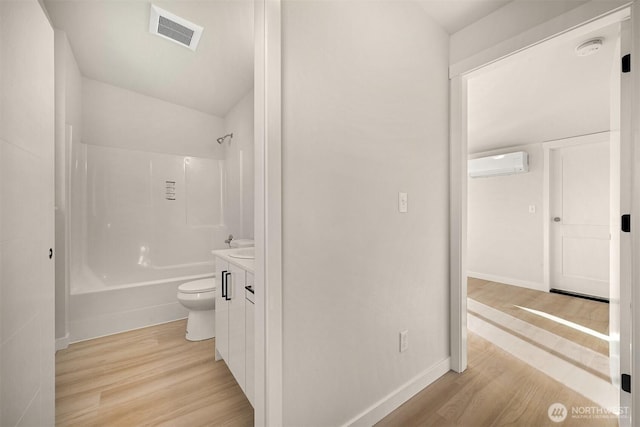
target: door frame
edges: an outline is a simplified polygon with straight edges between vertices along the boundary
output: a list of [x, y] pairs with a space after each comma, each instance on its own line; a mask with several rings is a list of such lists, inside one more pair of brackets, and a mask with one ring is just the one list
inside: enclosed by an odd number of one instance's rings
[[[620, 2], [613, 4], [594, 0], [547, 22], [537, 26], [468, 58], [450, 66], [450, 230], [450, 262], [451, 300], [450, 333], [451, 369], [462, 373], [467, 367], [467, 314], [466, 310], [467, 284], [466, 264], [467, 250], [467, 123], [467, 95], [468, 81], [474, 74], [494, 67], [498, 61], [554, 38], [561, 37], [570, 31], [579, 28], [585, 32], [627, 19], [631, 19], [632, 35], [632, 70], [640, 70], [640, 44], [635, 40], [640, 38], [640, 2]], [[631, 126], [632, 130], [631, 148], [633, 152], [632, 173], [632, 212], [640, 212], [640, 173], [633, 173], [640, 170], [640, 120], [632, 120]], [[637, 391], [630, 396], [632, 419], [640, 418], [640, 375], [632, 375], [632, 389]], [[631, 75], [634, 88], [631, 101], [632, 117], [640, 116], [640, 73], [636, 72]], [[630, 255], [634, 261], [630, 265], [640, 265], [640, 227], [632, 227], [633, 247]], [[631, 303], [640, 306], [640, 289], [631, 289]], [[639, 357], [631, 357], [631, 371], [640, 373], [640, 362]], [[640, 267], [631, 272], [633, 283], [640, 283]], [[632, 342], [640, 342], [640, 328], [633, 328]], [[638, 315], [631, 312], [631, 324], [638, 324]]]
[[254, 235], [256, 251], [255, 264], [255, 369], [254, 426], [283, 426], [283, 383], [282, 282], [282, 163], [281, 60], [281, 0], [254, 0], [255, 61], [254, 68], [254, 132], [255, 156]]
[[[634, 1], [631, 7], [631, 19], [630, 23], [631, 31], [631, 68], [632, 72], [629, 77], [632, 90], [631, 94], [626, 94], [631, 98], [629, 102], [631, 107], [628, 112], [630, 124], [626, 129], [622, 129], [620, 133], [627, 132], [631, 140], [630, 149], [632, 153], [630, 157], [631, 168], [631, 195], [632, 205], [629, 213], [637, 216], [640, 211], [640, 120], [635, 118], [640, 117], [640, 2]], [[640, 282], [640, 227], [636, 226], [631, 229], [629, 237], [631, 241], [627, 243], [632, 246], [629, 266], [632, 270], [632, 282], [630, 300], [631, 306], [640, 307], [640, 290], [638, 286]], [[640, 355], [632, 350], [630, 354], [631, 362], [631, 370], [634, 374], [631, 381], [631, 386], [633, 393], [628, 397], [631, 404], [631, 416], [634, 421], [640, 418]], [[640, 312], [632, 310], [629, 306], [632, 321], [630, 327], [634, 325], [631, 334], [631, 343], [640, 343]], [[625, 111], [620, 113], [624, 117]]]
[[[551, 151], [555, 149], [604, 142], [609, 142], [609, 153], [612, 149], [611, 140], [612, 132], [608, 131], [548, 141], [542, 143], [543, 153], [543, 197], [542, 216], [544, 220], [543, 225], [543, 284], [547, 290], [551, 290], [551, 230], [549, 218], [551, 218], [551, 196], [550, 161]], [[611, 209], [609, 209], [612, 216]]]

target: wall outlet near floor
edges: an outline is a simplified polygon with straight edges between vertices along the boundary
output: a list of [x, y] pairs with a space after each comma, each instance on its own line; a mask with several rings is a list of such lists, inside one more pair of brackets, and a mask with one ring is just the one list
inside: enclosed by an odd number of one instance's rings
[[400, 347], [398, 351], [403, 352], [407, 350], [409, 345], [408, 340], [408, 330], [403, 330], [405, 331], [401, 331], [399, 335], [400, 339]]

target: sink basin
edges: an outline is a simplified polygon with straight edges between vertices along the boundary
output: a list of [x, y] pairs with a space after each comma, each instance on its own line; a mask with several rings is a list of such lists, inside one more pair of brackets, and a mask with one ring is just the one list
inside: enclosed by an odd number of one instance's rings
[[241, 259], [254, 259], [255, 257], [255, 252], [253, 247], [249, 247], [251, 248], [247, 248], [239, 249], [234, 252], [229, 254], [229, 257]]

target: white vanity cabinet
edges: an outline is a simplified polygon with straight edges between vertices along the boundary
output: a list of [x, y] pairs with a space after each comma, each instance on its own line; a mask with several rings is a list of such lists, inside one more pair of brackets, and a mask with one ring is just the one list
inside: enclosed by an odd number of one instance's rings
[[255, 387], [254, 372], [255, 355], [254, 336], [254, 292], [253, 294], [254, 277], [252, 273], [247, 272], [246, 277], [247, 286], [245, 291], [246, 299], [245, 305], [246, 355], [246, 363], [245, 394], [253, 407], [254, 404]]
[[[229, 355], [228, 343], [229, 337], [229, 303], [225, 296], [226, 292], [226, 275], [229, 271], [229, 263], [220, 258], [216, 258], [216, 286], [215, 309], [215, 342], [216, 360], [222, 359], [227, 360]], [[223, 286], [223, 279], [225, 284]]]
[[216, 332], [215, 342], [216, 350], [216, 360], [224, 359], [239, 385], [245, 391], [246, 350], [245, 323], [245, 297], [246, 275], [245, 270], [218, 257], [216, 261], [216, 276], [217, 280], [215, 310]]
[[245, 392], [245, 373], [246, 367], [245, 363], [246, 359], [245, 340], [245, 299], [246, 271], [230, 263], [227, 287], [227, 296], [229, 300], [229, 356], [227, 363], [236, 380]]

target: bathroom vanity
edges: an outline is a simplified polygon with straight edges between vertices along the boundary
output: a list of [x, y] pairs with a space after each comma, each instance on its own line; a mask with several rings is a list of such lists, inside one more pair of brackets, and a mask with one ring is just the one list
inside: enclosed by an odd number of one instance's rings
[[238, 383], [252, 405], [254, 396], [254, 309], [253, 305], [254, 265], [253, 248], [238, 248], [240, 249], [218, 250], [212, 252], [216, 258], [216, 283], [215, 316], [216, 334], [215, 338], [216, 360], [224, 360]]

